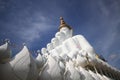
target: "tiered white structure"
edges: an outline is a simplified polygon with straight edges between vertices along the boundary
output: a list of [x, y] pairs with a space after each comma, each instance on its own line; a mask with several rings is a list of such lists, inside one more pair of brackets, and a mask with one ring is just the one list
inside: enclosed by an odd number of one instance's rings
[[51, 39], [51, 42], [47, 44], [46, 48], [42, 48], [41, 51], [38, 51], [38, 55], [35, 60], [34, 56], [33, 58], [27, 47], [26, 48], [25, 44], [23, 48], [12, 60], [10, 56], [11, 52], [11, 51], [9, 47], [9, 43], [7, 42], [1, 46], [0, 47], [0, 80], [120, 80], [120, 71], [115, 68], [111, 66], [106, 62], [104, 61], [96, 54], [94, 49], [84, 37], [85, 36], [79, 35], [77, 35], [73, 36], [73, 31], [71, 27], [66, 24], [62, 17], [60, 19], [60, 25], [59, 30], [55, 35], [55, 37]]

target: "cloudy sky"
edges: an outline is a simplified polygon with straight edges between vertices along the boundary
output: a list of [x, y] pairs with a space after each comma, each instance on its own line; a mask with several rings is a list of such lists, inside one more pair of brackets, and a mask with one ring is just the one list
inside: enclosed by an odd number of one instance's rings
[[47, 42], [48, 43], [58, 30], [59, 24], [59, 17], [62, 16], [66, 22], [68, 24], [73, 27], [74, 32], [74, 36], [76, 34], [81, 34], [85, 36], [85, 37], [95, 49], [97, 53], [102, 55], [105, 57], [109, 64], [116, 67], [120, 69], [120, 0], [0, 0], [0, 44], [2, 44], [6, 38], [11, 40], [11, 44], [15, 45], [15, 47], [12, 47], [13, 53], [14, 54], [15, 54], [20, 51], [22, 47], [22, 43], [26, 43], [26, 44], [32, 52], [42, 48], [42, 47], [46, 47]]

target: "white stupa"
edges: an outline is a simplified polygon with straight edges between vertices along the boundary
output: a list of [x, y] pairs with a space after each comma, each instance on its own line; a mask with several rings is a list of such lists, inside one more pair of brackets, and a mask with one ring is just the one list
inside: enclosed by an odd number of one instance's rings
[[0, 80], [120, 80], [120, 71], [115, 68], [111, 66], [106, 62], [99, 57], [96, 53], [94, 49], [85, 38], [83, 35], [73, 35], [73, 31], [71, 27], [65, 23], [65, 22], [61, 16], [60, 21], [60, 25], [59, 30], [55, 35], [55, 37], [51, 39], [51, 42], [46, 45], [46, 48], [42, 48], [41, 51], [38, 51], [38, 55], [36, 58], [32, 57], [32, 56], [27, 47], [25, 44], [23, 48], [12, 60], [10, 56], [10, 50], [8, 42], [0, 46]]

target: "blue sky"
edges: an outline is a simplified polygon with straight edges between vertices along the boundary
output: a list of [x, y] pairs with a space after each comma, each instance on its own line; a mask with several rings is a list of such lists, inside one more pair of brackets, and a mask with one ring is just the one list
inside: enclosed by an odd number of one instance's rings
[[95, 49], [97, 53], [102, 55], [105, 57], [109, 64], [118, 68], [120, 68], [120, 0], [0, 0], [0, 44], [2, 44], [4, 39], [8, 38], [11, 42], [11, 44], [15, 44], [17, 48], [12, 48], [13, 54], [15, 54], [20, 51], [22, 47], [22, 43], [26, 43], [26, 44], [32, 52], [33, 52], [46, 46], [46, 45], [51, 39], [58, 30], [59, 24], [59, 17], [62, 16], [68, 25], [72, 26], [72, 27], [74, 31], [74, 35], [77, 34], [81, 34], [85, 36], [85, 37]]

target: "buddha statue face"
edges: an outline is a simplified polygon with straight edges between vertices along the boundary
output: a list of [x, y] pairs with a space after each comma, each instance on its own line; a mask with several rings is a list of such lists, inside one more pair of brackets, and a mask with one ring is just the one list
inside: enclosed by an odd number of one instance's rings
[[56, 37], [60, 36], [60, 32], [58, 32], [55, 34], [55, 38]]
[[65, 36], [66, 37], [64, 32], [60, 32], [60, 39], [64, 41], [65, 40]]
[[53, 44], [52, 43], [48, 43], [47, 45], [47, 49], [48, 51], [53, 49]]
[[60, 32], [64, 32], [66, 36], [68, 33], [69, 35], [70, 30], [66, 27], [63, 28], [62, 29], [61, 27]]
[[42, 48], [41, 51], [42, 55], [43, 54], [47, 53], [47, 49], [46, 48]]
[[64, 27], [60, 29], [60, 32], [63, 32], [65, 34], [66, 38], [68, 38], [72, 36], [72, 28], [71, 30], [66, 27]]
[[61, 41], [65, 40], [65, 36], [66, 37], [64, 32], [57, 32], [55, 36], [57, 38], [58, 38], [59, 41]]
[[52, 45], [53, 43], [53, 48], [54, 48], [59, 45], [59, 41], [58, 38], [53, 38], [51, 41]]

